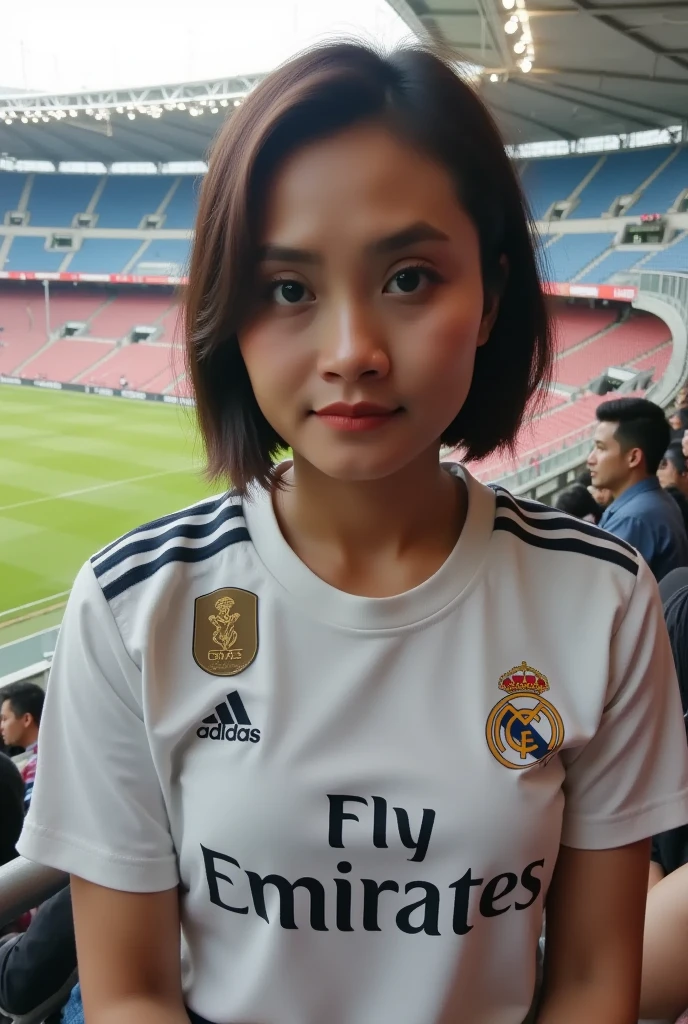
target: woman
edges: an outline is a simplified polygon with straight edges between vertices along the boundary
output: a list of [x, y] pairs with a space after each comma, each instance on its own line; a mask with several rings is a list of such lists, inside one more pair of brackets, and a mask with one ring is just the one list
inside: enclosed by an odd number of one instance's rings
[[[471, 460], [510, 443], [552, 363], [549, 326], [519, 184], [489, 114], [449, 65], [421, 50], [383, 58], [361, 46], [342, 44], [309, 51], [267, 77], [222, 129], [203, 185], [186, 306], [188, 356], [211, 475], [230, 477], [236, 490], [139, 529], [97, 554], [77, 578], [54, 661], [36, 793], [20, 850], [71, 872], [84, 1011], [89, 1024], [240, 1024], [457, 1024], [521, 1024], [532, 1000], [544, 900], [548, 894], [548, 954], [539, 1024], [625, 1024], [636, 1020], [649, 835], [688, 819], [686, 762], [671, 658], [654, 581], [632, 548], [598, 530], [440, 467], [440, 445], [460, 445]], [[272, 458], [288, 445], [294, 458], [275, 467]], [[185, 954], [179, 969], [180, 909]]]

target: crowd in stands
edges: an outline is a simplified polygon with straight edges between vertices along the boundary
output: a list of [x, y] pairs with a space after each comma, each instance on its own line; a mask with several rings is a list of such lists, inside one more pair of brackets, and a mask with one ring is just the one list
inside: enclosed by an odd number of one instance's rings
[[[658, 581], [680, 688], [684, 717], [688, 718], [688, 387], [684, 387], [679, 394], [677, 407], [668, 420], [660, 407], [645, 399], [627, 398], [603, 402], [597, 409], [597, 428], [587, 470], [554, 498], [555, 507], [609, 531], [640, 550]], [[688, 927], [688, 826], [684, 825], [653, 838], [646, 915], [642, 1010], [645, 1017], [673, 1021], [688, 1003], [688, 974], [685, 968], [683, 938]]]

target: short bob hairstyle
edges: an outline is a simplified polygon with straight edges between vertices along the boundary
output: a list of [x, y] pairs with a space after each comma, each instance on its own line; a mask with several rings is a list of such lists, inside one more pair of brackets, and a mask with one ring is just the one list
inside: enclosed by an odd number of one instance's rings
[[468, 459], [481, 459], [499, 447], [512, 445], [529, 402], [551, 375], [552, 351], [549, 317], [539, 280], [526, 203], [498, 130], [483, 103], [447, 60], [424, 48], [401, 48], [384, 57], [366, 45], [345, 42], [321, 46], [301, 54], [269, 75], [225, 123], [214, 145], [201, 191], [186, 297], [184, 326], [187, 366], [193, 385], [211, 479], [228, 476], [239, 492], [254, 484], [273, 486], [272, 460], [284, 443], [259, 410], [236, 337], [249, 315], [254, 299], [263, 211], [272, 181], [286, 159], [302, 146], [364, 122], [377, 122], [445, 167], [456, 184], [457, 196], [478, 230], [485, 295], [501, 295], [499, 312], [487, 344], [478, 349], [472, 383], [466, 401], [437, 443], [463, 447]]

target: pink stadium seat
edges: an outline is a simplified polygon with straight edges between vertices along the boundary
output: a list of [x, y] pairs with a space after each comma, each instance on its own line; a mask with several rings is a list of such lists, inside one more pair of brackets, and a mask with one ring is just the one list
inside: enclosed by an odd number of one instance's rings
[[620, 324], [607, 334], [572, 353], [560, 357], [555, 364], [555, 378], [557, 382], [578, 387], [585, 385], [612, 366], [624, 366], [670, 339], [669, 329], [663, 322], [652, 316], [641, 314], [636, 314], [624, 324]]
[[91, 373], [83, 374], [79, 379], [79, 383], [109, 387], [118, 387], [121, 376], [126, 378], [129, 388], [136, 390], [145, 390], [150, 382], [164, 372], [170, 370], [171, 346], [140, 343], [127, 345], [118, 349], [104, 362]]
[[666, 370], [670, 360], [672, 351], [672, 343], [668, 342], [660, 348], [653, 352], [629, 364], [633, 369], [642, 370], [654, 369], [654, 379], [656, 380], [660, 378]]
[[590, 309], [582, 307], [555, 305], [557, 348], [558, 352], [563, 353], [613, 324], [617, 316], [616, 311], [609, 309]]
[[140, 295], [121, 294], [106, 304], [91, 321], [88, 330], [89, 336], [117, 340], [126, 336], [133, 327], [139, 325], [153, 325], [170, 307], [173, 300], [169, 294], [160, 295], [153, 292], [147, 292]]
[[59, 339], [51, 344], [46, 350], [35, 357], [22, 369], [21, 376], [29, 378], [42, 377], [51, 380], [70, 381], [107, 354], [112, 345], [105, 342], [96, 342], [72, 339]]

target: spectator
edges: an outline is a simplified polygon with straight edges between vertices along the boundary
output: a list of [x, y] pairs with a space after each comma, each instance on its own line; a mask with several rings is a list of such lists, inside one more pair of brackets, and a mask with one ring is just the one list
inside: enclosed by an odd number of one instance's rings
[[674, 498], [681, 512], [686, 529], [688, 534], [688, 467], [679, 442], [672, 442], [661, 461], [657, 474], [660, 484], [664, 490]]
[[[688, 825], [683, 825], [655, 836], [652, 845], [652, 858], [645, 930], [641, 1007], [642, 1017], [674, 1020], [688, 1005], [688, 974], [686, 970], [685, 935], [688, 928]], [[688, 586], [683, 585], [664, 602], [664, 612], [677, 674], [684, 716], [688, 715]], [[679, 570], [671, 574], [678, 582], [685, 571]]]
[[580, 483], [574, 483], [558, 492], [553, 501], [554, 507], [576, 518], [593, 523], [598, 523], [603, 511], [585, 486]]
[[613, 496], [609, 490], [605, 488], [597, 488], [592, 486], [592, 477], [589, 469], [585, 469], [578, 474], [575, 482], [583, 485], [589, 491], [597, 505], [598, 505], [603, 512], [613, 500]]
[[599, 526], [628, 542], [641, 552], [658, 581], [671, 570], [688, 564], [688, 539], [681, 514], [675, 501], [662, 491], [656, 473], [669, 444], [669, 428], [661, 408], [648, 400], [640, 398], [622, 398], [602, 403], [597, 409], [598, 424], [595, 433], [593, 450], [588, 459], [593, 486], [610, 489], [614, 499], [600, 520]]
[[4, 743], [10, 746], [20, 746], [24, 748], [26, 759], [20, 770], [25, 786], [24, 802], [27, 809], [30, 803], [35, 778], [39, 729], [45, 694], [43, 689], [36, 684], [19, 682], [5, 688], [2, 694], [3, 699], [0, 714], [0, 728]]
[[20, 773], [9, 757], [4, 754], [0, 754], [0, 866], [14, 859], [17, 855], [15, 845], [21, 832], [24, 816], [24, 784]]
[[7, 939], [0, 947], [0, 1012], [16, 1018], [31, 1014], [33, 1019], [43, 1021], [50, 1014], [57, 1013], [67, 1001], [77, 979], [77, 962], [70, 890], [67, 886], [41, 905], [26, 931]]
[[671, 429], [671, 441], [681, 440], [686, 430], [688, 430], [688, 408], [682, 407], [676, 409], [674, 413], [668, 418], [668, 422]]

